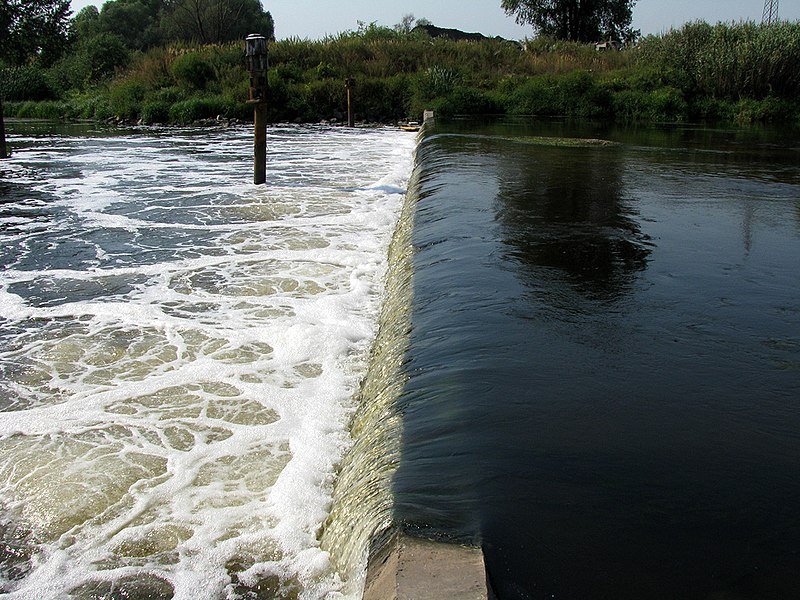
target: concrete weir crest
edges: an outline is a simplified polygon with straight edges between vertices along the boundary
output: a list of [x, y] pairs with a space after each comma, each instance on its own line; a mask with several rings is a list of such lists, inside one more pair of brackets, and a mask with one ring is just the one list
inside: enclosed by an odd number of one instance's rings
[[489, 600], [483, 554], [479, 548], [442, 543], [408, 536], [397, 532], [386, 545], [370, 553], [363, 600]]

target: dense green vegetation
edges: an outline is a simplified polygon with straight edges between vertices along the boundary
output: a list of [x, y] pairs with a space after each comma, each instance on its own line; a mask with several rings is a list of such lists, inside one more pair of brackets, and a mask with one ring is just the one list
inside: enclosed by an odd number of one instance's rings
[[[346, 106], [345, 78], [355, 78], [354, 102], [358, 119], [384, 122], [419, 118], [426, 107], [445, 115], [486, 114], [561, 116], [637, 121], [800, 122], [800, 22], [763, 26], [751, 23], [710, 25], [699, 21], [662, 35], [645, 37], [635, 48], [600, 53], [591, 45], [540, 37], [521, 45], [501, 40], [467, 41], [434, 40], [417, 31], [362, 25], [359, 30], [317, 41], [290, 39], [270, 43], [269, 116], [272, 121], [315, 121], [343, 117]], [[49, 65], [35, 59], [3, 73], [6, 116], [52, 118], [122, 119], [131, 122], [184, 124], [217, 117], [252, 119], [252, 108], [246, 104], [248, 84], [241, 41], [201, 44], [194, 40], [128, 41], [101, 20], [115, 2], [108, 2], [96, 16], [83, 11], [73, 20], [69, 51]], [[116, 0], [120, 2], [143, 4], [143, 0]]]

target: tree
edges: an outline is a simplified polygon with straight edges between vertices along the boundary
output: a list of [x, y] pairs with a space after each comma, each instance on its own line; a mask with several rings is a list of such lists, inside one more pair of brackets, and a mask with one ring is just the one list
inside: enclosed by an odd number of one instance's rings
[[271, 14], [263, 10], [260, 0], [168, 0], [165, 4], [162, 30], [168, 39], [188, 41], [204, 44], [211, 44], [244, 39], [249, 33], [260, 33], [268, 39], [274, 39], [274, 24]]
[[558, 39], [582, 42], [594, 42], [604, 39], [627, 39], [634, 36], [630, 26], [632, 21], [632, 13], [636, 0], [502, 0], [501, 5], [508, 15], [516, 14], [516, 21], [521, 24], [532, 24], [539, 34], [552, 36]]
[[0, 60], [11, 65], [20, 65], [32, 59], [36, 59], [45, 64], [52, 64], [63, 52], [66, 46], [70, 12], [70, 0], [1, 0], [0, 5], [0, 30], [3, 34], [0, 38]]
[[99, 34], [101, 31], [99, 9], [93, 5], [88, 5], [79, 11], [72, 21], [71, 32], [73, 37], [79, 40], [84, 40]]
[[394, 25], [394, 30], [402, 34], [409, 34], [415, 26], [416, 19], [412, 13], [410, 13], [403, 16], [400, 22]]
[[[35, 60], [46, 65], [56, 61], [66, 48], [70, 11], [70, 0], [1, 0], [0, 5], [0, 45], [0, 66], [18, 67]], [[0, 158], [7, 158], [2, 103], [3, 85], [0, 81]], [[6, 77], [9, 69], [5, 69]]]
[[77, 78], [70, 82], [73, 86], [82, 87], [88, 84], [100, 81], [114, 74], [117, 69], [126, 67], [130, 60], [130, 51], [122, 38], [114, 33], [102, 32], [95, 36], [80, 40], [71, 57], [75, 63], [72, 75]]
[[403, 16], [400, 22], [394, 25], [394, 30], [400, 34], [407, 35], [411, 33], [416, 26], [428, 26], [433, 24], [428, 19], [422, 18], [418, 19], [411, 13], [410, 13]]
[[161, 44], [160, 19], [160, 13], [162, 6], [161, 0], [111, 0], [104, 3], [99, 13], [99, 26], [101, 31], [111, 33], [122, 39], [127, 47], [133, 50], [145, 50]]

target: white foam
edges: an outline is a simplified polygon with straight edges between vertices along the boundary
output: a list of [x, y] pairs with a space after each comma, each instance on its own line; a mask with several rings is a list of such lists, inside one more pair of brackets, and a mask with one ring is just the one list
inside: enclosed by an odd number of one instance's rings
[[173, 587], [176, 600], [226, 596], [238, 581], [247, 586], [272, 575], [302, 588], [302, 598], [338, 598], [358, 595], [335, 571], [316, 538], [329, 510], [336, 464], [350, 443], [347, 431], [355, 393], [376, 329], [388, 245], [410, 173], [414, 136], [399, 131], [280, 127], [269, 131], [268, 185], [249, 185], [251, 132], [183, 132], [170, 137], [57, 138], [51, 148], [15, 158], [33, 192], [47, 199], [35, 217], [54, 223], [48, 231], [26, 235], [25, 210], [13, 215], [16, 233], [1, 235], [18, 253], [0, 272], [0, 364], [6, 384], [0, 394], [0, 480], [0, 510], [37, 548], [27, 577], [0, 584], [9, 599], [60, 598], [73, 589], [78, 597], [106, 581], [152, 581]]

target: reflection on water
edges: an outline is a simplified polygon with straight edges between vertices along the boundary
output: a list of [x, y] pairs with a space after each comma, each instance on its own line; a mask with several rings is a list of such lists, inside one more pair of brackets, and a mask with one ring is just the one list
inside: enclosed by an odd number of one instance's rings
[[649, 252], [646, 241], [635, 219], [637, 215], [632, 205], [623, 195], [623, 160], [619, 149], [593, 149], [547, 148], [529, 146], [516, 149], [500, 163], [500, 188], [497, 198], [497, 217], [502, 224], [504, 241], [509, 247], [508, 256], [521, 262], [531, 271], [531, 278], [537, 280], [546, 274], [550, 278], [566, 279], [577, 290], [593, 300], [613, 300], [629, 290], [637, 272], [645, 269]]
[[[421, 190], [414, 239], [416, 247], [409, 380], [399, 405], [404, 415], [403, 459], [395, 479], [398, 518], [412, 531], [483, 544], [490, 578], [500, 599], [751, 599], [800, 597], [800, 480], [795, 475], [800, 459], [800, 308], [797, 293], [800, 235], [795, 218], [800, 189], [795, 147], [777, 137], [691, 130], [625, 132], [591, 130], [583, 134], [623, 142], [620, 147], [586, 148], [551, 147], [490, 139], [512, 133], [505, 125], [443, 125], [419, 149]], [[541, 129], [544, 135], [576, 134], [563, 124]]]

